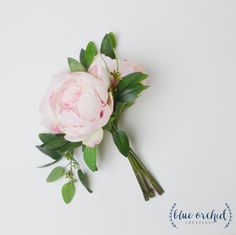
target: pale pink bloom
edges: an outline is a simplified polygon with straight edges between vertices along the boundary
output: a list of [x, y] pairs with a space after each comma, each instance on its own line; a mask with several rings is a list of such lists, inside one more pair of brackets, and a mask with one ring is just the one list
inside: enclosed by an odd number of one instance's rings
[[98, 79], [103, 80], [104, 76], [104, 74], [108, 72], [110, 72], [108, 73], [120, 71], [118, 72], [122, 75], [120, 76], [123, 77], [131, 73], [138, 72], [144, 72], [144, 68], [142, 66], [130, 61], [126, 60], [122, 60], [118, 59], [118, 60], [109, 58], [103, 54], [98, 53], [94, 59], [94, 60], [89, 69], [89, 72], [98, 78]]
[[87, 146], [92, 147], [100, 143], [103, 137], [103, 131], [102, 127], [106, 125], [113, 111], [113, 98], [108, 92], [109, 77], [107, 75], [100, 76], [101, 80], [90, 74], [85, 72], [63, 72], [53, 78], [51, 83], [44, 97], [40, 107], [40, 111], [42, 115], [42, 124], [54, 133], [65, 133], [65, 139], [72, 142], [78, 142], [82, 141]]
[[[89, 68], [88, 72], [95, 76], [98, 79], [102, 81], [107, 88], [110, 86], [110, 72], [108, 67], [107, 66], [107, 62], [108, 62], [112, 64], [113, 60], [111, 58], [99, 53], [95, 56], [95, 57], [92, 63]], [[109, 77], [109, 79], [106, 78]]]
[[144, 72], [144, 68], [142, 66], [131, 61], [125, 60], [119, 60], [119, 71], [121, 75], [121, 77], [123, 77], [131, 73], [138, 72]]

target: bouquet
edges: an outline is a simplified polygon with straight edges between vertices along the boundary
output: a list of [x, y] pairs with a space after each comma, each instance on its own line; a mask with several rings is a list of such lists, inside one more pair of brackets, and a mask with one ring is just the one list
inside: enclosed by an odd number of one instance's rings
[[77, 149], [81, 148], [84, 162], [92, 172], [97, 171], [96, 159], [97, 157], [96, 151], [103, 138], [104, 131], [110, 132], [114, 142], [119, 151], [129, 162], [140, 186], [145, 200], [154, 197], [155, 191], [160, 195], [165, 191], [143, 164], [140, 159], [131, 147], [129, 141], [128, 136], [124, 131], [119, 128], [119, 121], [123, 112], [131, 106], [144, 90], [148, 87], [145, 82], [148, 76], [141, 66], [129, 61], [119, 59], [116, 52], [117, 41], [115, 36], [112, 32], [105, 35], [100, 46], [100, 51], [98, 51], [96, 46], [92, 41], [88, 43], [86, 49], [81, 49], [79, 59], [68, 58], [68, 65], [69, 69], [54, 76], [44, 96], [40, 107], [40, 111], [42, 118], [42, 124], [49, 130], [48, 133], [42, 133], [38, 135], [42, 143], [36, 147], [43, 153], [53, 159], [53, 161], [40, 167], [49, 167], [65, 158], [66, 164], [63, 166], [56, 166], [51, 172], [47, 178], [47, 182], [53, 182], [64, 176], [67, 182], [62, 186], [62, 196], [65, 203], [70, 203], [74, 197], [75, 191], [75, 183], [80, 182], [91, 194], [92, 190], [89, 187], [86, 176], [80, 166], [80, 160]]

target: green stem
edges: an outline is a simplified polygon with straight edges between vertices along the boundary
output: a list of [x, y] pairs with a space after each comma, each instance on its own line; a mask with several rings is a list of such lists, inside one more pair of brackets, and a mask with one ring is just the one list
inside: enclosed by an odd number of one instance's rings
[[149, 192], [149, 197], [151, 198], [155, 196], [155, 192], [151, 186], [150, 185], [148, 181], [145, 176], [142, 175], [143, 180]]
[[136, 157], [131, 153], [130, 152], [129, 158], [130, 162], [131, 160], [134, 166], [135, 165], [137, 173], [139, 176], [141, 183], [142, 181], [142, 186], [145, 190], [147, 194], [148, 192], [148, 197], [151, 198], [155, 196], [155, 193], [153, 189], [150, 185], [147, 178], [146, 177], [140, 169], [140, 167], [137, 163], [134, 158]]
[[119, 73], [119, 62], [116, 50], [114, 49], [113, 49], [115, 56], [116, 60], [117, 70]]
[[149, 191], [145, 184], [145, 182], [144, 182], [142, 177], [136, 166], [136, 165], [130, 156], [128, 158], [130, 162], [130, 163], [135, 175], [138, 182], [142, 191], [145, 201], [148, 201], [149, 199]]
[[138, 168], [143, 175], [147, 177], [151, 184], [159, 195], [163, 194], [164, 192], [163, 188], [161, 186], [155, 179], [152, 175], [146, 168], [135, 153], [130, 147], [130, 152], [133, 157], [134, 161], [135, 161], [138, 167]]

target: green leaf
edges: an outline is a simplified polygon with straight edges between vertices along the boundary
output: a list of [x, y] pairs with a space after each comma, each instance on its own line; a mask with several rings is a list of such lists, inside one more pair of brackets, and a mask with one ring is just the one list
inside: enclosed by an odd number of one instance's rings
[[71, 72], [84, 71], [86, 71], [85, 67], [78, 61], [75, 59], [70, 57], [66, 60], [68, 60], [68, 64]]
[[96, 45], [91, 41], [92, 42], [89, 42], [86, 48], [86, 50], [83, 58], [83, 62], [85, 66], [85, 67], [87, 70], [92, 63], [94, 58], [97, 53]]
[[123, 111], [125, 108], [126, 104], [124, 103], [119, 102], [116, 100], [118, 102], [115, 102], [115, 106], [112, 114], [107, 124], [103, 127], [105, 130], [112, 131], [113, 129], [117, 129], [118, 123], [120, 116], [120, 115]]
[[64, 153], [68, 151], [72, 151], [76, 149], [82, 145], [82, 143], [80, 142], [69, 142], [67, 143], [58, 150], [60, 153]]
[[117, 126], [117, 120], [118, 122], [117, 115], [116, 117], [114, 113], [114, 116], [111, 116], [108, 122], [103, 128], [103, 129], [111, 132], [113, 128]]
[[118, 88], [117, 86], [118, 92], [118, 93], [127, 88], [128, 87], [133, 87], [131, 86], [137, 83], [139, 83], [144, 80], [147, 79], [148, 75], [141, 72], [135, 72], [130, 74], [129, 74], [121, 79], [119, 83], [118, 84]]
[[119, 118], [121, 114], [122, 113], [128, 108], [134, 104], [134, 101], [126, 103], [118, 102], [116, 103], [116, 107], [115, 111], [118, 115]]
[[102, 42], [100, 50], [101, 53], [106, 55], [107, 56], [108, 56], [113, 59], [115, 59], [115, 53], [113, 47], [113, 43], [114, 43], [110, 35], [108, 34], [106, 34], [103, 39]]
[[90, 190], [88, 184], [86, 180], [86, 177], [81, 169], [80, 168], [77, 172], [78, 176], [80, 181], [87, 190], [88, 192], [92, 193], [92, 190]]
[[134, 102], [130, 102], [126, 103], [119, 102], [116, 98], [116, 101], [114, 109], [112, 114], [108, 122], [103, 128], [104, 129], [110, 132], [114, 131], [113, 130], [118, 128], [118, 122], [122, 113], [128, 108], [134, 104]]
[[116, 130], [112, 132], [112, 134], [114, 142], [116, 145], [121, 154], [122, 154], [126, 157], [128, 157], [129, 153], [129, 141], [127, 136], [125, 132], [121, 130]]
[[64, 167], [58, 166], [59, 167], [55, 167], [51, 172], [47, 178], [47, 182], [53, 182], [59, 179], [60, 178], [64, 175], [65, 171]]
[[53, 134], [47, 133], [40, 133], [39, 135], [39, 139], [45, 144], [46, 144], [56, 139], [58, 137]]
[[45, 149], [45, 146], [43, 145], [39, 145], [41, 146], [36, 146], [38, 150], [42, 151], [41, 152], [55, 160], [60, 159], [58, 158], [62, 158], [62, 156], [59, 152]]
[[85, 54], [85, 50], [82, 48], [80, 52], [80, 62], [85, 68], [84, 58]]
[[86, 145], [82, 145], [82, 152], [84, 152], [84, 150], [86, 147]]
[[85, 146], [84, 145], [84, 149], [83, 154], [84, 160], [87, 165], [92, 172], [93, 170], [93, 172], [97, 170], [96, 163], [96, 149], [95, 147], [93, 148]]
[[69, 204], [72, 200], [74, 196], [75, 192], [75, 187], [73, 183], [71, 182], [67, 182], [69, 183], [64, 184], [62, 188], [62, 193], [63, 199], [66, 204]]
[[135, 84], [130, 87], [130, 86], [126, 88], [126, 89], [121, 92], [118, 92], [117, 97], [116, 95], [116, 100], [124, 103], [130, 103], [134, 102], [134, 100], [138, 97], [141, 92], [147, 88], [149, 87], [147, 86], [146, 86], [140, 83], [136, 83], [138, 84]]
[[61, 157], [60, 157], [54, 161], [44, 165], [40, 166], [37, 167], [39, 168], [44, 168], [52, 165], [60, 161], [63, 157], [62, 155]]
[[54, 140], [45, 145], [44, 148], [49, 151], [58, 149], [62, 147], [63, 146], [69, 142], [63, 138], [65, 137], [63, 136], [59, 136], [61, 137], [56, 137], [58, 138]]
[[117, 42], [115, 34], [112, 32], [110, 32], [109, 35], [112, 41], [112, 47], [115, 49], [117, 45]]

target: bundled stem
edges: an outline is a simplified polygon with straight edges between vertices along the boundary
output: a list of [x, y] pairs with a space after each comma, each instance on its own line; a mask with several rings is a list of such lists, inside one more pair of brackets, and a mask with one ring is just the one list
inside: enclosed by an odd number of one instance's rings
[[133, 170], [138, 182], [143, 193], [143, 194], [145, 201], [149, 200], [149, 193], [146, 183], [143, 178], [139, 171], [138, 171], [136, 166], [132, 158], [129, 156], [128, 158], [132, 167]]
[[139, 158], [131, 148], [130, 149], [130, 153], [128, 157], [128, 158], [138, 182], [143, 193], [144, 198], [146, 201], [150, 198], [154, 197], [154, 189], [160, 195], [164, 193], [164, 191], [160, 184], [157, 181], [147, 169], [143, 164]]

